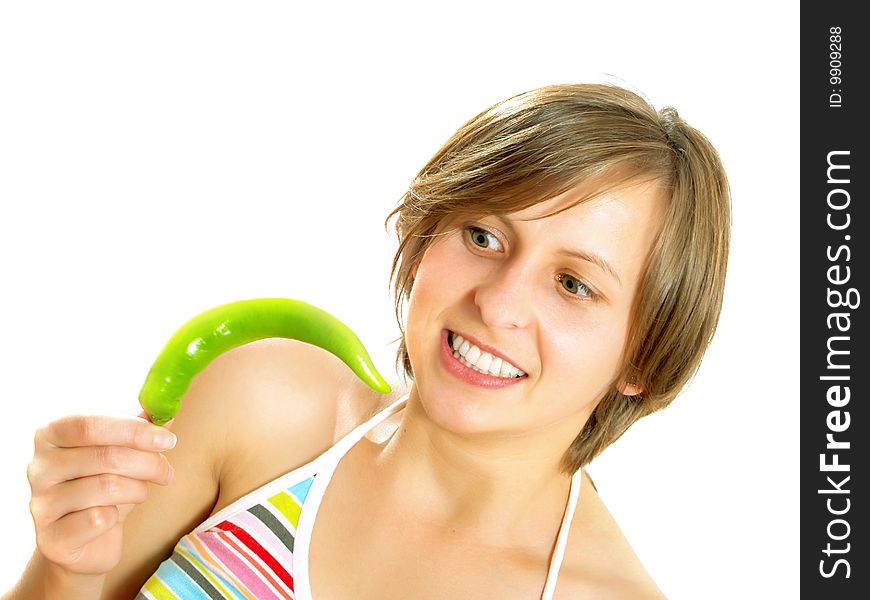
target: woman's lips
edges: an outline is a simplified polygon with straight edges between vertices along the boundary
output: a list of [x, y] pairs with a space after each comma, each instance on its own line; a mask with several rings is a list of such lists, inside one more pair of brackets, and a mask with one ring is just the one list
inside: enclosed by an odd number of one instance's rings
[[450, 346], [453, 346], [452, 338], [458, 335], [462, 339], [479, 348], [481, 352], [486, 352], [494, 357], [498, 357], [505, 362], [519, 370], [525, 374], [525, 371], [520, 368], [515, 361], [505, 355], [498, 349], [491, 347], [464, 333], [448, 330], [448, 341]]
[[527, 378], [525, 375], [517, 378], [502, 378], [482, 373], [463, 364], [453, 356], [453, 350], [448, 343], [449, 331], [445, 329], [441, 334], [441, 350], [440, 354], [442, 364], [447, 371], [457, 378], [469, 384], [490, 389], [497, 388], [501, 388], [518, 384], [522, 382]]

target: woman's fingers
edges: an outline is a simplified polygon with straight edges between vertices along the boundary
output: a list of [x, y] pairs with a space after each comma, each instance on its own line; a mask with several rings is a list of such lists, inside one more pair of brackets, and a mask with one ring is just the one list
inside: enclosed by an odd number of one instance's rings
[[118, 510], [116, 506], [94, 506], [66, 515], [54, 521], [42, 529], [37, 541], [38, 545], [42, 548], [53, 548], [55, 553], [63, 555], [71, 554], [76, 550], [105, 534], [117, 524], [119, 519]]
[[87, 447], [65, 448], [48, 447], [36, 454], [28, 470], [28, 474], [34, 494], [66, 481], [103, 473], [117, 475], [163, 485], [171, 481], [173, 470], [167, 459], [161, 454], [117, 446], [91, 446]]
[[106, 573], [116, 566], [120, 558], [122, 534], [118, 508], [113, 506], [95, 506], [69, 514], [43, 528], [37, 530], [37, 548], [50, 561], [74, 572], [95, 574]]
[[147, 451], [162, 451], [172, 448], [175, 444], [175, 436], [164, 427], [160, 427], [138, 418], [128, 418], [97, 416], [72, 416], [59, 419], [38, 430], [35, 437], [36, 448], [45, 447], [68, 448], [90, 446], [122, 446]]
[[96, 416], [72, 416], [59, 419], [38, 430], [34, 438], [34, 455], [26, 473], [32, 489], [31, 508], [39, 551], [49, 560], [68, 570], [79, 573], [106, 573], [120, 560], [123, 521], [132, 507], [145, 501], [148, 494], [148, 483], [168, 484], [174, 472], [162, 452], [175, 446], [175, 436], [164, 427], [158, 427], [143, 419]]
[[[72, 480], [53, 486], [45, 493], [31, 500], [31, 511], [35, 519], [43, 523], [50, 523], [59, 519], [68, 514], [86, 510], [91, 507], [107, 506], [112, 507], [127, 504], [139, 504], [147, 498], [147, 486], [146, 482], [117, 475], [105, 473]], [[113, 512], [117, 519], [117, 509]]]

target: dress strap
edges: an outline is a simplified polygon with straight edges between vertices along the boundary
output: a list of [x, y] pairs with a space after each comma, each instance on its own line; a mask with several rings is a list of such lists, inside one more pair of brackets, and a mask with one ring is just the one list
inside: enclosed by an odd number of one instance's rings
[[342, 438], [319, 458], [318, 469], [312, 485], [307, 495], [299, 517], [296, 533], [293, 559], [295, 600], [311, 600], [311, 592], [309, 574], [309, 546], [316, 518], [327, 487], [342, 457], [369, 431], [398, 411], [406, 404], [409, 394], [405, 395], [353, 430]]
[[312, 460], [249, 492], [211, 516], [198, 526], [193, 532], [200, 533], [210, 529], [240, 509], [244, 510], [263, 499], [284, 490], [288, 487], [317, 474], [331, 471], [346, 452], [371, 429], [402, 408], [410, 394], [406, 394], [342, 437], [334, 445]]
[[582, 480], [582, 469], [578, 469], [571, 478], [570, 486], [567, 504], [557, 537], [554, 551], [550, 561], [546, 582], [542, 593], [541, 600], [551, 600], [553, 597], [559, 573], [564, 557], [571, 523], [578, 503]]
[[342, 437], [329, 449], [324, 454], [324, 461], [337, 464], [342, 457], [360, 440], [371, 430], [404, 407], [410, 393], [407, 393], [389, 405]]

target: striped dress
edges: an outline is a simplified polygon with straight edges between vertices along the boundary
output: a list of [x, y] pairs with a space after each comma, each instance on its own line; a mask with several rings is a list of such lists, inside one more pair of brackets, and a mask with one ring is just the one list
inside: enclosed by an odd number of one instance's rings
[[[138, 593], [135, 600], [220, 599], [261, 600], [312, 600], [308, 576], [308, 549], [315, 518], [327, 486], [341, 458], [369, 431], [402, 408], [407, 400], [405, 396], [350, 432], [334, 446], [312, 461], [256, 489], [215, 514], [178, 542], [170, 558], [163, 562]], [[542, 600], [552, 599], [567, 540], [567, 534], [579, 496], [581, 476], [579, 470], [572, 479], [567, 505], [551, 560]]]

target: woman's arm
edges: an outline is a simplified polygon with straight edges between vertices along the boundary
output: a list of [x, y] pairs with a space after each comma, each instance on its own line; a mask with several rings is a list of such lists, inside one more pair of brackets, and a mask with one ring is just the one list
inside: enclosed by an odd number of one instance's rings
[[[178, 540], [214, 512], [248, 491], [317, 455], [331, 445], [335, 435], [337, 401], [347, 395], [347, 386], [358, 390], [354, 375], [338, 359], [319, 348], [289, 340], [269, 340], [247, 345], [222, 355], [195, 379], [171, 428], [177, 436], [177, 446], [163, 454], [175, 471], [169, 485], [144, 484], [137, 497], [124, 497], [125, 503], [136, 503], [135, 507], [114, 509], [122, 520], [112, 525], [112, 534], [98, 546], [95, 559], [105, 561], [89, 574], [82, 573], [81, 567], [59, 559], [54, 553], [57, 544], [69, 544], [70, 536], [58, 536], [54, 546], [41, 543], [17, 586], [5, 598], [88, 598], [131, 598], [170, 553]], [[85, 467], [99, 474], [136, 467], [127, 454], [128, 447], [102, 444], [113, 450], [96, 452], [99, 464], [88, 463]], [[43, 482], [58, 478], [57, 471], [71, 464], [82, 469], [82, 457], [71, 458], [72, 451], [46, 454]], [[124, 436], [123, 427], [154, 427], [141, 419], [109, 420], [102, 422], [107, 435]], [[276, 455], [263, 451], [280, 443], [283, 451]], [[58, 493], [54, 499], [70, 496]], [[56, 499], [54, 511], [61, 510]]]
[[[34, 456], [28, 468], [28, 478], [32, 489], [30, 507], [34, 522], [37, 549], [16, 587], [7, 595], [11, 598], [85, 598], [92, 600], [99, 598], [109, 572], [126, 569], [127, 565], [152, 560], [159, 548], [172, 547], [172, 537], [209, 511], [216, 495], [217, 483], [212, 466], [219, 458], [220, 446], [214, 442], [219, 436], [206, 434], [220, 424], [216, 419], [195, 424], [199, 410], [211, 392], [205, 389], [189, 410], [171, 426], [185, 441], [167, 452], [172, 442], [160, 445], [159, 436], [170, 432], [141, 418], [119, 418], [99, 416], [70, 416], [59, 419], [38, 430], [34, 438]], [[149, 512], [157, 511], [161, 516], [143, 528], [132, 515], [140, 509]], [[170, 510], [168, 503], [186, 501], [185, 510]], [[125, 546], [127, 538], [138, 539], [143, 543]]]

